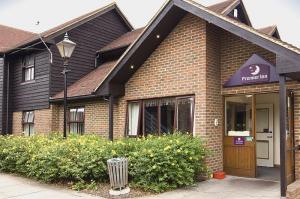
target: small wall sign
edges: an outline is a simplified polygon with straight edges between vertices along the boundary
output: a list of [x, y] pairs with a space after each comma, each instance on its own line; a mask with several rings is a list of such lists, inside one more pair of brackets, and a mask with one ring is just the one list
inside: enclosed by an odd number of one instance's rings
[[245, 137], [234, 137], [234, 145], [245, 145]]

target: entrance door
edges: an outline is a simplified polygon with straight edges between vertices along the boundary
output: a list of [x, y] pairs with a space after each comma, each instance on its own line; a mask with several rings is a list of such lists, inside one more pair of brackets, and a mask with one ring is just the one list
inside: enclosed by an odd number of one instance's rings
[[257, 105], [256, 106], [256, 152], [257, 166], [270, 167], [274, 167], [274, 149], [273, 144], [274, 140], [273, 123], [273, 104], [259, 104]]
[[294, 141], [294, 100], [293, 93], [291, 92], [288, 93], [287, 104], [287, 120], [286, 141], [286, 178], [287, 185], [288, 185], [295, 181], [295, 160]]
[[225, 123], [224, 148], [224, 170], [227, 174], [231, 175], [247, 177], [256, 177], [255, 139], [255, 120], [253, 120], [256, 111], [255, 104], [255, 96], [251, 95], [246, 95], [244, 96], [234, 96], [225, 98]]

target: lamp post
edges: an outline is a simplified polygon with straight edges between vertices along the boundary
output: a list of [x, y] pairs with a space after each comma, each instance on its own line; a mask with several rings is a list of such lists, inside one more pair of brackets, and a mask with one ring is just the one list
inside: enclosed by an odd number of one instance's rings
[[67, 105], [67, 73], [71, 71], [68, 68], [68, 63], [71, 56], [76, 46], [76, 43], [75, 43], [70, 40], [69, 39], [68, 34], [66, 33], [63, 40], [60, 42], [56, 44], [56, 45], [63, 60], [63, 62], [64, 68], [62, 73], [64, 76], [64, 122], [63, 137], [66, 138], [67, 136], [66, 129], [67, 123], [66, 119]]

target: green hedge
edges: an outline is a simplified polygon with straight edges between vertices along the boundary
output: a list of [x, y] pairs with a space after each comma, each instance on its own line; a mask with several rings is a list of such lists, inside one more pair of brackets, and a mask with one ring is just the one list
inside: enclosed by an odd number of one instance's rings
[[183, 186], [192, 185], [198, 175], [206, 175], [206, 168], [204, 160], [207, 152], [199, 138], [194, 138], [190, 136], [181, 134], [176, 134], [159, 137], [152, 137], [137, 139], [124, 139], [111, 142], [94, 135], [78, 136], [70, 136], [66, 141], [57, 135], [47, 136], [35, 136], [30, 138], [11, 136], [6, 137], [0, 136], [0, 171], [7, 172], [16, 173], [47, 182], [101, 182], [108, 182], [107, 164], [106, 161], [113, 157], [127, 157], [129, 160], [129, 177], [132, 185], [151, 191], [160, 192]]

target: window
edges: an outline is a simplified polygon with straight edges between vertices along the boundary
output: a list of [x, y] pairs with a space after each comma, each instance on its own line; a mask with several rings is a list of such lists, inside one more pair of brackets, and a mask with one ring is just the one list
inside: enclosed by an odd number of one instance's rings
[[191, 98], [181, 98], [183, 99], [179, 99], [177, 103], [177, 129], [182, 132], [192, 132], [192, 126], [193, 104], [193, 99]]
[[24, 57], [23, 60], [22, 73], [23, 71], [23, 81], [30, 81], [34, 80], [35, 73], [34, 60], [34, 56], [30, 55], [28, 55]]
[[142, 100], [128, 103], [127, 132], [128, 136], [139, 136], [152, 134], [153, 135], [170, 134], [177, 130], [184, 132], [193, 133], [194, 105], [194, 97], [175, 97], [173, 98], [167, 98], [147, 100]]
[[29, 136], [34, 135], [34, 112], [32, 111], [27, 111], [23, 112], [23, 117], [22, 121], [23, 125], [23, 133], [26, 135], [24, 136]]
[[252, 125], [252, 102], [253, 98], [252, 95], [248, 95], [250, 96], [240, 96], [228, 97], [225, 99], [226, 103], [226, 108], [225, 106], [226, 112], [226, 131], [225, 135], [228, 136], [249, 136], [251, 135]]
[[84, 119], [85, 121], [84, 114], [84, 108], [71, 108], [69, 112], [69, 132], [71, 133], [78, 134], [82, 135], [84, 132]]
[[140, 117], [139, 119], [140, 113], [140, 103], [138, 102], [135, 102], [128, 104], [128, 135], [131, 136], [136, 136], [138, 135], [139, 123]]
[[238, 9], [234, 9], [234, 18], [238, 18]]

